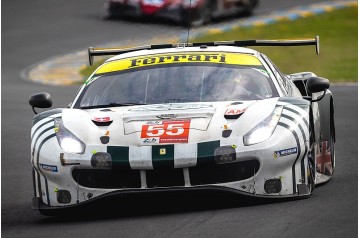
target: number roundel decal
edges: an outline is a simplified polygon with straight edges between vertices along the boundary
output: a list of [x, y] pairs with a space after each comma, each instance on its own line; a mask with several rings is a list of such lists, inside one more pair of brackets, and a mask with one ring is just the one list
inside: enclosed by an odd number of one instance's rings
[[141, 134], [141, 138], [143, 138], [145, 143], [156, 143], [154, 142], [163, 143], [186, 143], [188, 142], [190, 123], [190, 118], [185, 120], [180, 120], [158, 121], [149, 122], [142, 126]]

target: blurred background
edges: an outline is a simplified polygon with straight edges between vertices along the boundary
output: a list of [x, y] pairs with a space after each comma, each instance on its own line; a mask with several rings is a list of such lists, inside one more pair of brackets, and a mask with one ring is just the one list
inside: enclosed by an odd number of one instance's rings
[[[358, 73], [358, 1], [333, 1], [311, 0], [294, 1], [282, 0], [236, 1], [224, 0], [220, 1], [183, 0], [166, 1], [158, 0], [128, 1], [84, 0], [70, 1], [62, 0], [50, 1], [46, 0], [20, 1], [3, 0], [1, 4], [1, 100], [1, 185], [2, 237], [62, 237], [66, 236], [109, 237], [185, 237], [237, 237], [241, 236], [258, 237], [308, 237], [357, 237], [358, 177], [357, 169], [358, 91], [357, 85]], [[116, 215], [91, 218], [46, 218], [30, 208], [33, 194], [30, 157], [30, 135], [33, 113], [28, 103], [29, 95], [45, 91], [52, 95], [53, 107], [66, 107], [72, 100], [81, 83], [94, 68], [88, 67], [87, 47], [116, 46], [120, 47], [158, 43], [173, 43], [187, 40], [189, 24], [189, 41], [197, 41], [257, 39], [308, 38], [320, 35], [320, 56], [316, 55], [313, 47], [297, 48], [256, 48], [269, 56], [284, 73], [311, 71], [334, 82], [331, 89], [334, 94], [337, 135], [337, 166], [333, 180], [324, 186], [318, 187], [310, 199], [276, 203], [259, 204], [245, 203], [227, 203], [227, 196], [206, 196], [197, 201], [193, 198], [166, 200], [150, 200], [142, 201], [147, 209], [131, 201]], [[162, 209], [167, 204], [174, 205]]]

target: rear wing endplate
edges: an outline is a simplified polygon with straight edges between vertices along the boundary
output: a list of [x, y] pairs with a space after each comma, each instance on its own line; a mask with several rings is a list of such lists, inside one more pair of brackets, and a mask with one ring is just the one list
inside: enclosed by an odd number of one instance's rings
[[97, 48], [89, 47], [88, 52], [90, 65], [94, 64], [93, 63], [93, 58], [96, 56], [102, 56], [117, 55], [137, 51], [141, 50], [160, 49], [170, 48], [185, 47], [208, 46], [237, 46], [241, 47], [258, 46], [301, 46], [316, 45], [316, 53], [319, 54], [320, 48], [319, 36], [317, 36], [313, 39], [305, 39], [283, 40], [250, 40], [228, 41], [206, 42], [186, 43], [178, 44], [168, 44], [146, 45], [137, 47], [129, 48]]

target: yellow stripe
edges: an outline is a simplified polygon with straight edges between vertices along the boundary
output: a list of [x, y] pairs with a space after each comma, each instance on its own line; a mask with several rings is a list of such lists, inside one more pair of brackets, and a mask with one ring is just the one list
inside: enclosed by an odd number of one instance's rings
[[253, 24], [253, 25], [258, 26], [263, 26], [267, 24], [265, 22], [260, 20], [261, 21], [255, 21]]
[[306, 17], [314, 15], [315, 14], [310, 11], [302, 11], [301, 13], [300, 11], [300, 15], [303, 17]]
[[331, 6], [325, 6], [324, 8], [326, 12], [330, 12], [334, 10], [335, 8]]
[[219, 28], [211, 28], [213, 29], [209, 29], [208, 32], [210, 34], [219, 34], [223, 33], [223, 30]]
[[225, 53], [213, 52], [212, 53], [206, 52], [207, 53], [199, 52], [189, 52], [187, 53], [174, 53], [160, 54], [137, 57], [129, 58], [113, 61], [106, 63], [99, 68], [98, 69], [95, 74], [100, 74], [119, 71], [130, 69], [143, 67], [155, 65], [174, 64], [185, 63], [211, 63], [237, 65], [249, 65], [258, 66], [262, 64], [259, 59], [254, 56], [245, 54]]
[[279, 21], [287, 20], [287, 17], [285, 16], [274, 16], [274, 20], [275, 19]]

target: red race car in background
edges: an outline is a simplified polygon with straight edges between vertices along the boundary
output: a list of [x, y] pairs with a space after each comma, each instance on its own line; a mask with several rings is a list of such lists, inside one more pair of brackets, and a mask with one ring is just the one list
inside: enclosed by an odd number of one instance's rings
[[190, 12], [191, 22], [194, 25], [200, 25], [209, 23], [212, 19], [217, 17], [242, 13], [244, 15], [251, 15], [259, 0], [109, 0], [105, 5], [105, 18], [108, 19], [125, 16], [142, 17], [156, 17], [165, 18], [183, 24], [187, 24], [189, 19], [189, 14]]

